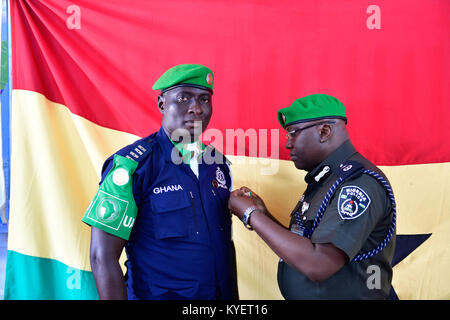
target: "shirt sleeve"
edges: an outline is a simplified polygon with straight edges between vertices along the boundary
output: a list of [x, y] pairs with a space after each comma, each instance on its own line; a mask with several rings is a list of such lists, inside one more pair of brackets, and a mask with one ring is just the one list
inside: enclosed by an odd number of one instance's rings
[[368, 239], [382, 219], [389, 216], [390, 210], [389, 200], [383, 187], [374, 179], [366, 175], [362, 175], [356, 179], [346, 182], [336, 191], [327, 208], [321, 221], [312, 236], [311, 241], [314, 243], [331, 243], [346, 253], [350, 261], [354, 258], [363, 247]]
[[139, 164], [135, 161], [116, 154], [110, 164], [105, 164], [100, 186], [85, 214], [82, 221], [91, 226], [93, 226], [118, 237], [128, 240], [137, 214], [137, 208], [133, 193], [133, 174]]

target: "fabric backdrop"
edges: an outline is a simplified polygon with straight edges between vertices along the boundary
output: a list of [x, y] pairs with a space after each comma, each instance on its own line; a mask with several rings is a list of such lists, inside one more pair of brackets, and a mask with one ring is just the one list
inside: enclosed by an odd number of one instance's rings
[[[10, 154], [9, 232], [5, 299], [94, 299], [98, 297], [89, 263], [90, 228], [80, 221], [97, 189], [102, 163], [112, 152], [159, 129], [161, 116], [156, 107], [157, 95], [150, 87], [165, 70], [179, 63], [200, 63], [212, 68], [215, 78], [212, 120], [204, 136], [231, 159], [235, 189], [245, 184], [262, 196], [272, 213], [287, 226], [291, 210], [305, 189], [304, 172], [295, 169], [284, 148], [285, 134], [277, 122], [276, 111], [291, 104], [294, 99], [313, 93], [326, 93], [337, 97], [347, 108], [349, 132], [357, 150], [382, 168], [391, 181], [398, 204], [397, 232], [399, 236], [393, 278], [393, 296], [402, 299], [450, 299], [450, 197], [450, 80], [450, 2], [446, 0], [354, 1], [279, 1], [253, 0], [133, 1], [18, 0], [9, 2], [12, 40], [12, 86]], [[233, 235], [236, 244], [240, 298], [245, 299], [282, 299], [276, 281], [277, 256], [256, 236], [234, 218]]]

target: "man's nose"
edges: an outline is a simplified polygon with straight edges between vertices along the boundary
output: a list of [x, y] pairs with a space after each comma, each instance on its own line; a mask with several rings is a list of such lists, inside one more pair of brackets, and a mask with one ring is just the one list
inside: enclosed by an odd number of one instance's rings
[[285, 143], [285, 148], [289, 150], [293, 148], [293, 145], [290, 138], [288, 138], [286, 144]]
[[193, 101], [189, 108], [189, 112], [196, 114], [201, 114], [203, 113], [203, 109], [201, 105], [198, 100], [193, 100]]

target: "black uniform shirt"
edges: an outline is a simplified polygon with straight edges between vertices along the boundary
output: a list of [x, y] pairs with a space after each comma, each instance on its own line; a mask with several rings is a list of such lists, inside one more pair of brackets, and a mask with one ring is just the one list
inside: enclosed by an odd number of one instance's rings
[[[321, 282], [314, 282], [281, 260], [278, 269], [278, 281], [281, 292], [286, 299], [386, 299], [389, 293], [392, 277], [392, 268], [391, 264], [395, 247], [395, 232], [388, 244], [381, 252], [367, 259], [357, 262], [351, 261], [356, 255], [376, 248], [385, 238], [391, 225], [393, 213], [391, 202], [383, 186], [374, 178], [366, 174], [362, 174], [355, 178], [343, 183], [332, 196], [321, 221], [315, 229], [311, 237], [312, 243], [331, 243], [346, 253], [348, 260], [344, 266], [329, 278]], [[295, 217], [295, 211], [302, 213], [304, 224], [310, 230], [323, 199], [330, 188], [338, 178], [337, 171], [341, 164], [349, 160], [361, 163], [365, 168], [376, 172], [388, 180], [379, 169], [356, 151], [351, 142], [347, 141], [312, 171], [305, 176], [305, 180], [308, 184], [305, 192], [291, 215], [290, 230], [303, 237], [303, 230], [298, 227]]]

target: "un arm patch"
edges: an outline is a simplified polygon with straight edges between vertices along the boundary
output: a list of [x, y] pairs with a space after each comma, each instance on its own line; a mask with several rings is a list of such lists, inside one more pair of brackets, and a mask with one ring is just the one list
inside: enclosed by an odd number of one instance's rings
[[137, 214], [137, 208], [132, 189], [132, 176], [137, 167], [138, 163], [135, 161], [116, 154], [113, 161], [113, 166], [103, 181], [100, 187], [82, 219], [83, 222], [116, 236], [128, 240]]
[[371, 203], [371, 199], [363, 189], [357, 186], [344, 186], [340, 192], [337, 206], [339, 214], [342, 219], [347, 220], [354, 219], [362, 215], [367, 209]]

